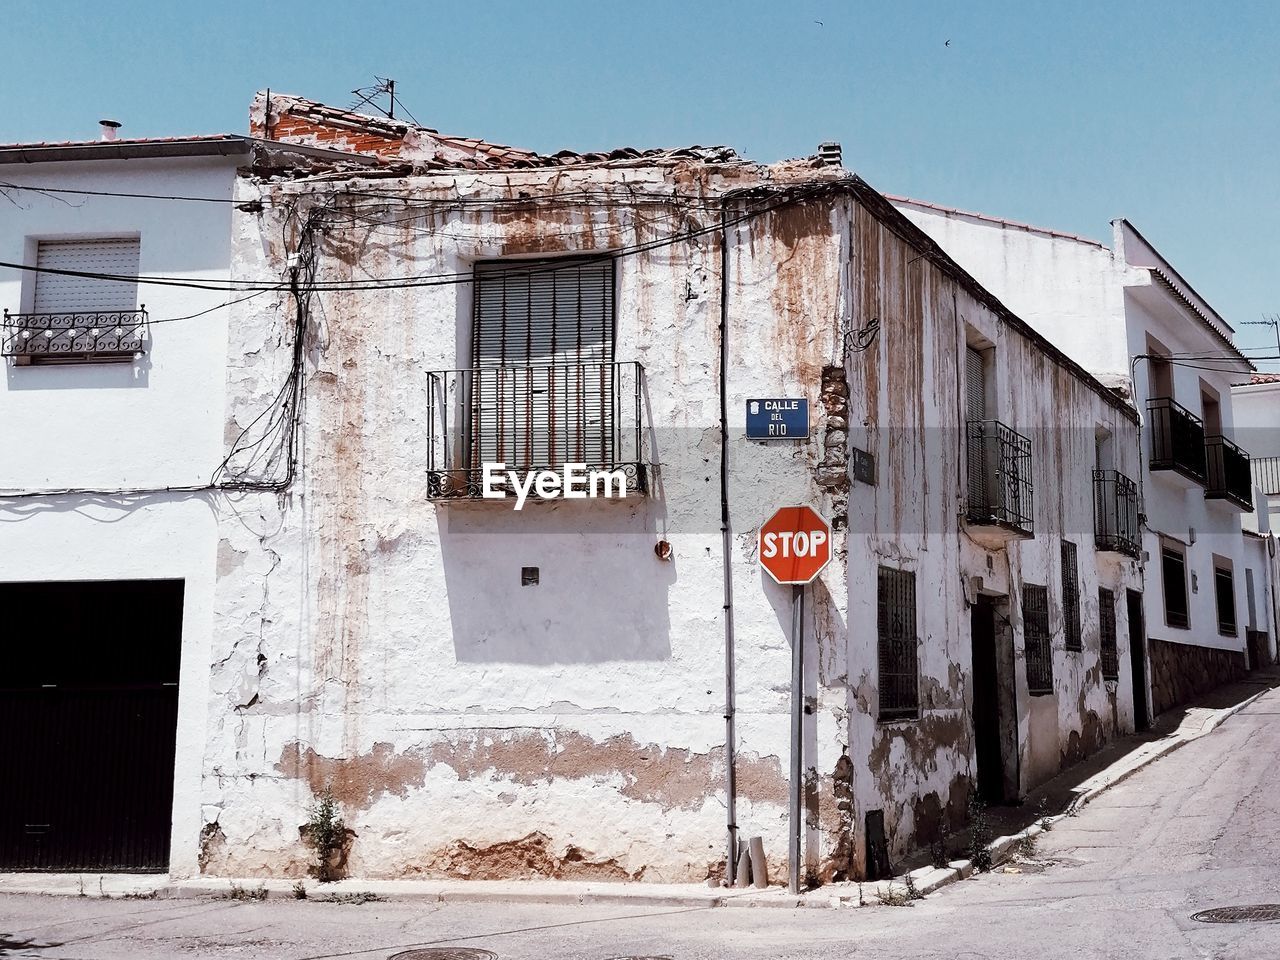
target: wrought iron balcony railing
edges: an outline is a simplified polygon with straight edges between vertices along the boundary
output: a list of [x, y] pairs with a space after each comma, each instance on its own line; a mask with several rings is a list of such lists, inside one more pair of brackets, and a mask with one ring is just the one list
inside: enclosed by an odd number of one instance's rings
[[1221, 435], [1208, 437], [1205, 442], [1207, 466], [1207, 485], [1205, 495], [1206, 499], [1226, 499], [1247, 510], [1253, 510], [1252, 475], [1249, 455], [1229, 439]]
[[18, 364], [31, 363], [116, 362], [133, 360], [145, 352], [147, 336], [147, 314], [144, 308], [131, 311], [14, 314], [4, 310], [0, 349], [0, 355], [12, 358]]
[[1139, 557], [1141, 548], [1140, 502], [1137, 484], [1130, 478], [1116, 470], [1093, 470], [1094, 492], [1095, 544], [1098, 551], [1115, 552], [1134, 558]]
[[1262, 489], [1263, 493], [1269, 496], [1280, 495], [1280, 457], [1256, 457], [1251, 459], [1251, 467], [1254, 484]]
[[566, 464], [584, 464], [587, 471], [622, 472], [627, 494], [648, 492], [643, 427], [643, 367], [634, 361], [485, 367], [428, 373], [428, 496], [433, 499], [480, 499], [483, 495], [485, 465], [501, 463], [519, 475], [546, 470], [563, 471]]
[[1151, 456], [1149, 465], [1151, 470], [1173, 470], [1200, 484], [1204, 484], [1207, 480], [1204, 427], [1200, 419], [1171, 398], [1153, 398], [1148, 403], [1149, 424], [1151, 439]]
[[1033, 488], [1031, 470], [1031, 445], [1028, 439], [1000, 422], [989, 420], [967, 422], [968, 501], [967, 518], [971, 524], [1001, 526], [1029, 536], [1033, 534]]

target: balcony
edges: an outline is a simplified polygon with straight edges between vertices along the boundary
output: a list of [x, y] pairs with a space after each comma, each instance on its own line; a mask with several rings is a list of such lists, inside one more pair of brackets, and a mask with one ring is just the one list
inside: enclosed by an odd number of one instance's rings
[[1114, 470], [1093, 470], [1095, 527], [1095, 546], [1098, 551], [1118, 553], [1136, 559], [1141, 553], [1140, 500], [1136, 483], [1124, 474]]
[[1249, 455], [1225, 436], [1211, 436], [1206, 439], [1205, 444], [1207, 467], [1207, 482], [1205, 498], [1224, 500], [1246, 512], [1253, 511], [1252, 476]]
[[0, 337], [0, 355], [11, 358], [17, 364], [85, 363], [90, 362], [130, 362], [145, 353], [147, 318], [145, 309], [130, 311], [14, 314], [4, 311]]
[[1154, 398], [1147, 403], [1151, 446], [1150, 468], [1153, 472], [1168, 471], [1170, 476], [1178, 478], [1183, 486], [1205, 485], [1207, 478], [1204, 426], [1201, 420], [1171, 398]]
[[1256, 457], [1251, 459], [1251, 467], [1253, 478], [1253, 483], [1260, 488], [1265, 495], [1272, 496], [1280, 495], [1280, 457]]
[[996, 546], [1011, 539], [1025, 539], [1033, 536], [1033, 488], [1031, 470], [1031, 445], [1029, 440], [997, 420], [967, 422], [968, 500], [966, 518], [970, 535], [983, 545]]
[[646, 493], [648, 484], [642, 419], [644, 367], [634, 361], [485, 367], [428, 373], [428, 425], [427, 448], [428, 498], [435, 500], [473, 500], [484, 498], [484, 464], [504, 463], [505, 470], [523, 474], [540, 471], [563, 472], [565, 464], [584, 464], [586, 471], [620, 472], [625, 478], [625, 495]]

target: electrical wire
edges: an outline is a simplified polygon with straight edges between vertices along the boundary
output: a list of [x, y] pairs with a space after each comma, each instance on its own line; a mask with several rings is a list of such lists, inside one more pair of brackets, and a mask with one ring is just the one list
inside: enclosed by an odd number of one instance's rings
[[[145, 277], [41, 267], [0, 260], [0, 267], [41, 274], [45, 273], [116, 282], [232, 292], [279, 290], [281, 283], [248, 280], [202, 281], [162, 276]], [[443, 286], [471, 283], [474, 275], [469, 272], [373, 278], [362, 280], [313, 281], [309, 286], [311, 290], [343, 292]], [[718, 223], [588, 255], [586, 259], [608, 260], [641, 254], [712, 234], [720, 229]], [[774, 202], [748, 209], [729, 220], [728, 225], [737, 225], [755, 217], [816, 196], [832, 189], [840, 181], [832, 181], [766, 194]], [[540, 275], [573, 268], [577, 265], [541, 262], [524, 267], [512, 267], [513, 274]]]
[[[295, 262], [291, 265], [288, 286], [295, 304], [291, 364], [287, 376], [267, 407], [242, 430], [207, 484], [150, 488], [64, 488], [53, 490], [0, 492], [0, 501], [73, 496], [118, 498], [183, 493], [263, 491], [281, 493], [291, 488], [298, 473], [298, 444], [304, 400], [305, 342], [310, 323], [311, 301], [315, 294], [338, 289], [315, 282], [318, 265], [316, 235], [336, 198], [330, 197], [328, 205], [312, 209], [300, 229]], [[707, 233], [712, 233], [791, 204], [800, 202], [832, 188], [831, 182], [765, 195], [766, 202], [732, 217], [725, 216], [729, 200], [725, 202], [719, 222], [710, 226], [598, 254], [601, 260], [662, 248]], [[190, 319], [283, 287], [277, 283], [240, 298], [179, 319]], [[283, 475], [252, 476], [253, 469], [277, 464], [283, 458]], [[298, 214], [291, 208], [282, 227], [285, 231]], [[233, 461], [242, 454], [249, 454], [242, 465], [233, 468]], [[251, 439], [251, 434], [262, 423], [262, 433]], [[50, 272], [86, 275], [80, 272], [55, 270]], [[534, 268], [524, 272], [539, 273], [544, 269]], [[575, 258], [575, 266], [580, 265], [583, 258]]]

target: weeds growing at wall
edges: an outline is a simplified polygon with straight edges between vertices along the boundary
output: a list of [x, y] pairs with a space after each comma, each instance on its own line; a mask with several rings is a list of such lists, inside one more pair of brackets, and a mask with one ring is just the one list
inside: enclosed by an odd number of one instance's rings
[[975, 869], [982, 872], [989, 871], [993, 865], [993, 861], [989, 846], [993, 839], [991, 827], [986, 813], [987, 807], [975, 792], [971, 794], [968, 803], [969, 837], [969, 857]]
[[334, 798], [331, 789], [326, 788], [313, 802], [308, 809], [308, 821], [304, 829], [305, 833], [315, 852], [315, 867], [317, 878], [323, 882], [335, 880], [336, 864], [340, 858], [346, 838], [346, 829], [338, 802]]
[[231, 882], [229, 890], [225, 896], [226, 899], [237, 901], [262, 901], [267, 899], [268, 892], [263, 884], [256, 887], [247, 887]]

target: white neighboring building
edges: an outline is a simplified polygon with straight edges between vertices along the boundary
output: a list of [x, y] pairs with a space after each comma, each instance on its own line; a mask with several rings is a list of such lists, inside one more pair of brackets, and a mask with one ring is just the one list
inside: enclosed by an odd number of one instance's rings
[[[1280, 560], [1277, 556], [1274, 532], [1280, 522], [1280, 374], [1253, 374], [1247, 382], [1232, 386], [1233, 408], [1237, 434], [1251, 454], [1255, 508], [1254, 512], [1244, 517], [1247, 545], [1252, 539], [1255, 549], [1271, 570], [1269, 602], [1264, 603], [1262, 596], [1249, 598], [1248, 618], [1251, 623], [1255, 620], [1255, 608], [1262, 607], [1272, 614], [1272, 622], [1280, 622], [1275, 614], [1280, 611], [1276, 601], [1275, 587], [1280, 581]], [[1273, 636], [1270, 655], [1275, 658], [1276, 640]]]
[[[0, 145], [0, 342], [5, 358], [0, 385], [0, 415], [6, 441], [0, 455], [0, 596], [5, 612], [6, 678], [0, 700], [0, 747], [10, 785], [0, 792], [0, 869], [195, 869], [199, 803], [218, 532], [211, 481], [223, 458], [227, 336], [224, 288], [230, 275], [233, 184], [239, 168], [269, 166], [282, 151], [242, 136], [221, 135], [139, 140], [116, 139], [109, 123], [100, 141]], [[289, 147], [290, 159], [338, 157], [328, 151]]]
[[[1246, 670], [1248, 629], [1273, 636], [1273, 604], [1261, 599], [1270, 589], [1264, 548], [1242, 533], [1241, 515], [1253, 509], [1248, 451], [1237, 446], [1231, 387], [1253, 368], [1233, 344], [1233, 329], [1126, 219], [1114, 220], [1112, 248], [1085, 238], [907, 198], [892, 198], [897, 207], [1012, 309], [1093, 374], [1133, 400], [1143, 419], [1142, 491], [1145, 507], [1143, 542], [1147, 575], [1145, 596], [1153, 714]], [[1099, 468], [1110, 453], [1099, 444]]]

